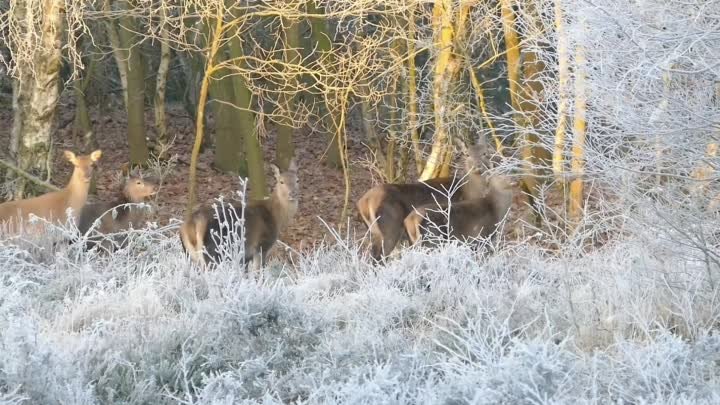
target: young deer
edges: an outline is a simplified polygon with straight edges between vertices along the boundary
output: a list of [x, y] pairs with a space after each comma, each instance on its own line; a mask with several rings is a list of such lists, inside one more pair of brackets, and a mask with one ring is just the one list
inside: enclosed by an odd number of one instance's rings
[[[131, 205], [145, 202], [151, 196], [157, 193], [157, 183], [152, 180], [138, 176], [124, 177], [120, 185], [120, 191], [116, 200], [112, 203], [106, 202], [90, 203], [85, 205], [80, 214], [78, 222], [78, 228], [81, 234], [86, 235], [98, 219], [99, 225], [93, 230], [101, 235], [116, 233], [126, 230], [132, 225], [136, 226], [144, 222], [146, 210], [141, 207], [135, 207]], [[84, 247], [90, 249], [102, 240], [102, 236], [92, 236]], [[108, 250], [113, 248], [106, 243], [102, 243]], [[116, 242], [120, 245], [124, 244], [124, 239]]]
[[8, 222], [11, 232], [19, 232], [21, 223], [27, 221], [31, 214], [56, 223], [64, 223], [67, 219], [66, 209], [71, 208], [75, 219], [86, 203], [94, 166], [103, 154], [99, 149], [88, 155], [77, 156], [71, 151], [64, 151], [65, 158], [75, 166], [71, 178], [66, 186], [62, 190], [51, 192], [32, 198], [7, 202], [0, 205], [0, 223]]
[[[447, 209], [447, 205], [430, 204], [419, 207], [405, 218], [404, 225], [411, 243], [415, 244], [424, 236], [429, 234], [438, 237], [445, 235], [461, 240], [494, 235], [498, 226], [509, 210], [512, 203], [514, 182], [504, 176], [492, 176], [487, 179], [488, 187], [488, 193], [484, 197], [456, 202], [450, 206], [449, 213], [441, 210]], [[425, 245], [431, 245], [433, 240], [424, 240]]]
[[[270, 250], [278, 239], [280, 233], [291, 223], [298, 208], [297, 195], [298, 191], [297, 168], [294, 161], [291, 161], [289, 168], [286, 172], [281, 173], [279, 169], [273, 165], [276, 185], [269, 199], [249, 202], [244, 208], [244, 221], [245, 237], [243, 261], [246, 267], [251, 260], [263, 266]], [[211, 207], [204, 206], [193, 213], [191, 221], [181, 226], [180, 234], [184, 249], [194, 262], [206, 264], [220, 261], [222, 248], [216, 244], [226, 242], [231, 235], [238, 236], [236, 222], [240, 219], [243, 207], [226, 204], [218, 209], [217, 216], [215, 210]]]
[[[453, 186], [454, 178], [438, 178], [421, 183], [399, 184], [385, 184], [376, 186], [367, 191], [358, 201], [356, 206], [363, 221], [369, 229], [371, 245], [371, 256], [376, 261], [383, 261], [394, 249], [397, 244], [407, 236], [403, 224], [404, 219], [417, 207], [438, 202], [446, 201], [448, 192]], [[481, 175], [490, 165], [488, 149], [486, 143], [480, 143], [465, 150], [467, 156], [465, 164], [467, 173], [460, 191], [450, 196], [452, 202], [456, 202], [462, 200], [480, 198], [486, 194], [486, 182]]]

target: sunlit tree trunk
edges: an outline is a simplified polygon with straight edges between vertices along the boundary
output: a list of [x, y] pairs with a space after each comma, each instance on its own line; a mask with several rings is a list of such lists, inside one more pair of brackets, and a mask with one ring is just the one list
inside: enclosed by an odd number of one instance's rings
[[[216, 63], [215, 59], [221, 46], [221, 42], [224, 25], [222, 18], [215, 18], [209, 41], [209, 48], [205, 57], [206, 62], [198, 96], [197, 115], [195, 119], [195, 138], [191, 154], [188, 185], [188, 200], [184, 216], [184, 222], [188, 223], [191, 221], [197, 199], [197, 166], [205, 129], [205, 109], [208, 97], [210, 80], [216, 69]], [[224, 15], [222, 6], [217, 13], [220, 16]]]
[[[40, 36], [39, 43], [33, 48], [31, 58], [19, 58], [17, 69], [19, 77], [14, 84], [13, 105], [15, 110], [13, 123], [11, 151], [15, 153], [17, 165], [20, 169], [41, 178], [49, 179], [51, 172], [51, 159], [52, 131], [59, 94], [59, 73], [61, 61], [61, 53], [63, 26], [63, 2], [59, 0], [44, 0], [41, 9], [28, 9], [28, 4], [21, 0], [17, 0], [12, 17], [26, 34], [35, 33]], [[36, 188], [24, 178], [18, 177], [14, 193], [15, 199], [47, 191], [41, 188]], [[26, 26], [34, 20], [27, 18], [34, 13], [42, 13], [39, 26]]]
[[439, 176], [447, 156], [448, 140], [448, 131], [445, 121], [446, 104], [445, 100], [450, 81], [458, 69], [457, 63], [453, 55], [454, 28], [452, 24], [453, 12], [453, 2], [449, 0], [439, 0], [435, 2], [433, 12], [434, 44], [437, 54], [435, 64], [433, 83], [433, 103], [435, 119], [435, 134], [432, 149], [419, 180], [428, 180]]
[[586, 109], [587, 105], [586, 100], [586, 61], [585, 50], [582, 44], [576, 47], [575, 60], [575, 85], [574, 132], [571, 167], [572, 173], [572, 180], [570, 188], [570, 219], [575, 226], [580, 223], [583, 217], [584, 207], [584, 195], [583, 188], [584, 180], [585, 158], [586, 120]]
[[[138, 28], [134, 17], [126, 15], [120, 18], [119, 38], [122, 55], [127, 62], [127, 98], [126, 109], [128, 118], [127, 127], [130, 163], [136, 165], [141, 165], [147, 162], [149, 155], [146, 139], [145, 120], [145, 62], [139, 47], [134, 47], [138, 42], [137, 32]], [[131, 8], [130, 3], [125, 2], [127, 9]]]
[[516, 124], [523, 133], [519, 139], [521, 156], [524, 163], [524, 168], [523, 185], [530, 199], [531, 205], [534, 205], [538, 189], [538, 183], [535, 176], [534, 165], [533, 147], [527, 133], [530, 123], [523, 113], [523, 97], [521, 82], [521, 68], [519, 39], [515, 24], [515, 17], [513, 9], [513, 0], [501, 0], [501, 9], [506, 49], [508, 76], [512, 106], [516, 113], [514, 119]]

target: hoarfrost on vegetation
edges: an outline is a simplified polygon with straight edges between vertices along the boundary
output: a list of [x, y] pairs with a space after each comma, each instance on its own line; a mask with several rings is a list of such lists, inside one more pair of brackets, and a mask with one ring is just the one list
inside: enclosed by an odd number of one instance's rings
[[[686, 195], [687, 178], [717, 133], [720, 40], [715, 25], [720, 5], [717, 0], [649, 0], [629, 5], [625, 0], [566, 1], [571, 49], [582, 43], [587, 50], [589, 122], [586, 176], [590, 185], [613, 191], [612, 198], [595, 203], [586, 216], [588, 230], [562, 242], [553, 256], [529, 244], [509, 243], [482, 260], [465, 247], [450, 244], [432, 252], [418, 248], [404, 251], [382, 268], [372, 268], [354, 244], [342, 241], [303, 254], [293, 266], [271, 263], [263, 276], [244, 275], [238, 262], [226, 262], [209, 272], [195, 270], [182, 255], [178, 238], [158, 229], [131, 232], [129, 245], [110, 256], [40, 241], [28, 245], [0, 240], [0, 404], [269, 404], [292, 403], [319, 404], [601, 404], [612, 403], [677, 404], [720, 403], [720, 353], [718, 293], [717, 216], [709, 216]], [[552, 14], [542, 15], [541, 27], [530, 27], [520, 6], [517, 25], [544, 33], [524, 41], [553, 72], [558, 61], [546, 45], [555, 43]], [[544, 110], [557, 101], [556, 77], [541, 77], [546, 93]], [[550, 147], [556, 123], [550, 118], [534, 130]], [[612, 235], [602, 248], [581, 249], [600, 233]], [[552, 10], [552, 1], [538, 0], [543, 9]], [[711, 166], [718, 167], [718, 157], [705, 157]], [[431, 93], [421, 90], [422, 106]], [[706, 187], [717, 192], [717, 181]], [[480, 45], [482, 36], [468, 39]], [[502, 129], [516, 130], [511, 122]]]
[[465, 246], [450, 244], [435, 251], [408, 249], [382, 269], [373, 269], [347, 241], [302, 255], [293, 269], [273, 261], [262, 276], [244, 274], [239, 263], [228, 263], [211, 272], [194, 269], [182, 256], [178, 238], [152, 233], [131, 237], [129, 245], [111, 256], [77, 252], [75, 247], [56, 247], [53, 260], [37, 263], [3, 242], [0, 253], [4, 265], [0, 277], [0, 401], [9, 404], [181, 403], [200, 404], [261, 403], [355, 404], [568, 403], [713, 403], [720, 399], [720, 340], [713, 332], [719, 311], [709, 273], [699, 264], [686, 263], [686, 272], [678, 272], [673, 261], [658, 260], [653, 252], [662, 247], [662, 241], [624, 239], [593, 253], [562, 258], [550, 257], [530, 245], [507, 245], [491, 256], [481, 259]]

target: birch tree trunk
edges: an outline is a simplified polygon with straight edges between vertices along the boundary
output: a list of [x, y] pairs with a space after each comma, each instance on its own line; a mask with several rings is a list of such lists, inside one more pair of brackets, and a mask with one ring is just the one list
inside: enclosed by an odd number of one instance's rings
[[437, 54], [434, 73], [433, 92], [433, 102], [435, 121], [435, 134], [432, 149], [419, 180], [428, 180], [439, 176], [447, 156], [448, 140], [448, 134], [444, 116], [445, 110], [445, 97], [451, 78], [457, 70], [457, 64], [453, 56], [453, 44], [455, 33], [452, 23], [453, 11], [453, 0], [437, 0], [433, 9], [434, 43]]
[[[59, 96], [59, 85], [58, 81], [61, 62], [61, 52], [64, 15], [62, 0], [43, 0], [41, 10], [26, 1], [18, 0], [12, 16], [28, 37], [35, 32], [40, 38], [31, 48], [32, 55], [26, 58], [16, 58], [19, 76], [14, 85], [13, 105], [15, 109], [14, 114], [11, 149], [15, 154], [17, 165], [20, 169], [43, 179], [49, 179], [51, 174], [51, 156], [52, 132], [56, 107]], [[40, 188], [36, 188], [24, 178], [17, 178], [14, 194], [15, 199], [47, 191]], [[43, 13], [39, 18], [33, 19], [33, 13]], [[39, 26], [35, 26], [35, 21], [39, 22]]]
[[[155, 124], [159, 148], [162, 154], [166, 153], [167, 146], [169, 142], [167, 133], [165, 99], [167, 80], [171, 58], [171, 50], [169, 42], [169, 34], [165, 28], [161, 31], [160, 56], [160, 61], [157, 73], [156, 85], [154, 101], [154, 106]], [[160, 158], [165, 158], [165, 156], [160, 156]]]

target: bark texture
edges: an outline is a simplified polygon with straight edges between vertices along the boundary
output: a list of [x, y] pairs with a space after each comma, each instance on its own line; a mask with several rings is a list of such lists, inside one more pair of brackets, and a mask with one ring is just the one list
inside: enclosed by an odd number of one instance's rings
[[[63, 1], [59, 0], [46, 0], [42, 2], [42, 10], [28, 9], [29, 4], [24, 1], [17, 0], [14, 17], [23, 31], [39, 33], [40, 38], [33, 48], [31, 57], [18, 59], [18, 78], [13, 85], [14, 93], [13, 97], [14, 117], [11, 140], [11, 150], [20, 169], [42, 179], [50, 179], [52, 133], [57, 102], [59, 97], [59, 72], [61, 64], [61, 50], [64, 21]], [[36, 187], [23, 178], [17, 178], [14, 197], [19, 198], [42, 193], [45, 189]], [[42, 13], [39, 19], [27, 18], [33, 13]], [[40, 26], [34, 26], [38, 21]]]
[[135, 20], [132, 16], [123, 16], [120, 20], [119, 38], [122, 55], [127, 62], [127, 88], [126, 107], [128, 119], [127, 127], [130, 163], [134, 165], [142, 165], [146, 163], [149, 157], [149, 153], [146, 140], [145, 121], [144, 113], [145, 109], [145, 62], [139, 47], [133, 47], [139, 42], [135, 32], [139, 31]]

